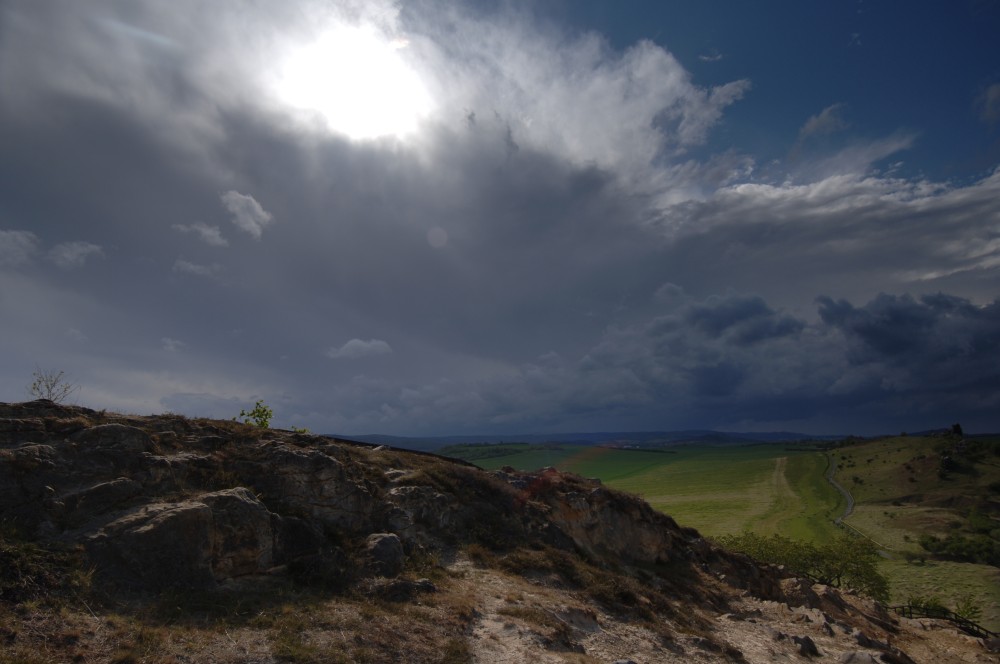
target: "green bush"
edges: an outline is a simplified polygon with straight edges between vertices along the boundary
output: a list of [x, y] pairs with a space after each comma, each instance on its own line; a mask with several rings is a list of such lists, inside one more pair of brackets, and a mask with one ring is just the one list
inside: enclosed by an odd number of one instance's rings
[[968, 536], [955, 533], [951, 533], [943, 539], [930, 535], [921, 536], [919, 543], [926, 550], [939, 558], [957, 561], [979, 563], [1000, 566], [1000, 542], [987, 534], [975, 534]]
[[242, 408], [238, 417], [233, 420], [241, 419], [245, 424], [252, 424], [260, 428], [269, 428], [271, 420], [273, 416], [273, 410], [264, 404], [262, 400], [257, 400], [253, 409], [249, 411]]
[[806, 542], [793, 540], [776, 534], [766, 537], [748, 531], [738, 535], [731, 535], [720, 538], [718, 543], [727, 548], [744, 553], [762, 562], [785, 566], [789, 571], [826, 585], [851, 588], [880, 601], [887, 601], [889, 596], [888, 580], [877, 570], [880, 558], [876, 547], [868, 540], [844, 534], [821, 546]]

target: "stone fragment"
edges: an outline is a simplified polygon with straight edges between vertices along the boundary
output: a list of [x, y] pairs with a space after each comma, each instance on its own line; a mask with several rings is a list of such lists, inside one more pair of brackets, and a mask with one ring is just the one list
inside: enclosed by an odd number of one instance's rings
[[799, 647], [799, 653], [806, 657], [819, 657], [821, 654], [813, 640], [808, 636], [793, 636], [793, 640]]

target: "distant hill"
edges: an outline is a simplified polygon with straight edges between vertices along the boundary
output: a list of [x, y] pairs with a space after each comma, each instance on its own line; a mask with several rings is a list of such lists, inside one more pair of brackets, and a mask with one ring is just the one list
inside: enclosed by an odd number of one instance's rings
[[[407, 449], [434, 450], [454, 445], [516, 443], [567, 443], [591, 445], [626, 445], [646, 447], [660, 447], [691, 443], [719, 445], [739, 445], [769, 442], [790, 442], [804, 440], [840, 440], [844, 435], [825, 435], [819, 436], [794, 432], [723, 432], [711, 430], [683, 430], [677, 431], [619, 432], [585, 432], [537, 434], [481, 435], [463, 435], [428, 437], [408, 437], [377, 434], [356, 435], [346, 437], [358, 441]], [[346, 436], [333, 435], [339, 439]]]

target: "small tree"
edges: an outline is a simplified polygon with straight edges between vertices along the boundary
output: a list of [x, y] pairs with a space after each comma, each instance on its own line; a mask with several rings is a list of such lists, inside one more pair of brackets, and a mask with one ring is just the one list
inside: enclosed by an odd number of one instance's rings
[[238, 417], [246, 424], [252, 424], [261, 428], [269, 428], [271, 420], [273, 416], [273, 410], [264, 404], [262, 400], [257, 400], [253, 409], [249, 411], [242, 408]]
[[954, 613], [961, 618], [974, 622], [978, 621], [982, 616], [982, 608], [980, 604], [972, 595], [966, 594], [956, 600], [955, 605]]
[[46, 399], [60, 404], [80, 388], [68, 380], [63, 371], [44, 370], [36, 366], [36, 370], [32, 374], [33, 380], [27, 388], [28, 394], [37, 399]]
[[876, 547], [868, 541], [842, 534], [821, 545], [799, 541], [775, 534], [765, 537], [746, 530], [742, 535], [729, 535], [719, 538], [719, 542], [727, 548], [744, 553], [760, 561], [784, 566], [793, 573], [805, 576], [819, 583], [832, 586], [852, 588], [884, 603], [889, 597], [888, 580], [877, 570], [880, 558]]

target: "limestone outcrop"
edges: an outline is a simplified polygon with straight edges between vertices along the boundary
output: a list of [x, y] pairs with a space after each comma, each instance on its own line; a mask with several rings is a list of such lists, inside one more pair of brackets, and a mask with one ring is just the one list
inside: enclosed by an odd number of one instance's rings
[[[664, 661], [770, 661], [779, 652], [804, 659], [842, 655], [841, 661], [916, 661], [899, 644], [909, 628], [876, 604], [799, 580], [718, 547], [641, 500], [591, 480], [549, 469], [526, 474], [509, 468], [490, 473], [463, 462], [430, 454], [221, 421], [190, 419], [174, 415], [126, 416], [37, 401], [0, 407], [0, 535], [19, 534], [11, 547], [0, 536], [0, 556], [28, 556], [0, 577], [0, 618], [12, 603], [45, 587], [47, 570], [31, 556], [59, 567], [69, 552], [78, 552], [104, 593], [147, 598], [169, 590], [221, 591], [272, 582], [360, 593], [370, 601], [421, 603], [443, 584], [452, 587], [455, 616], [433, 623], [446, 633], [477, 639], [478, 661], [493, 661], [501, 646], [539, 652], [622, 652], [617, 644], [635, 641]], [[511, 621], [532, 619], [554, 630], [536, 639], [531, 631], [510, 632]], [[430, 561], [446, 561], [449, 572], [432, 580], [421, 577]], [[324, 638], [363, 643], [362, 630], [349, 640], [341, 626], [329, 627]], [[4, 631], [0, 620], [0, 637], [15, 642], [18, 634]], [[648, 625], [660, 625], [661, 636], [651, 640]], [[976, 644], [965, 661], [979, 661]], [[285, 661], [264, 654], [254, 661]], [[485, 567], [468, 568], [473, 557]]]
[[549, 470], [529, 475], [509, 469], [492, 474], [454, 460], [323, 437], [173, 416], [126, 417], [40, 401], [0, 406], [0, 519], [17, 523], [37, 537], [82, 544], [100, 576], [129, 588], [158, 590], [168, 586], [204, 588], [239, 577], [264, 573], [335, 547], [359, 561], [358, 572], [395, 577], [411, 552], [475, 540], [491, 546], [519, 540], [636, 564], [727, 565], [732, 573], [739, 559], [712, 548], [694, 530], [685, 529], [638, 498], [610, 490], [597, 482]]

